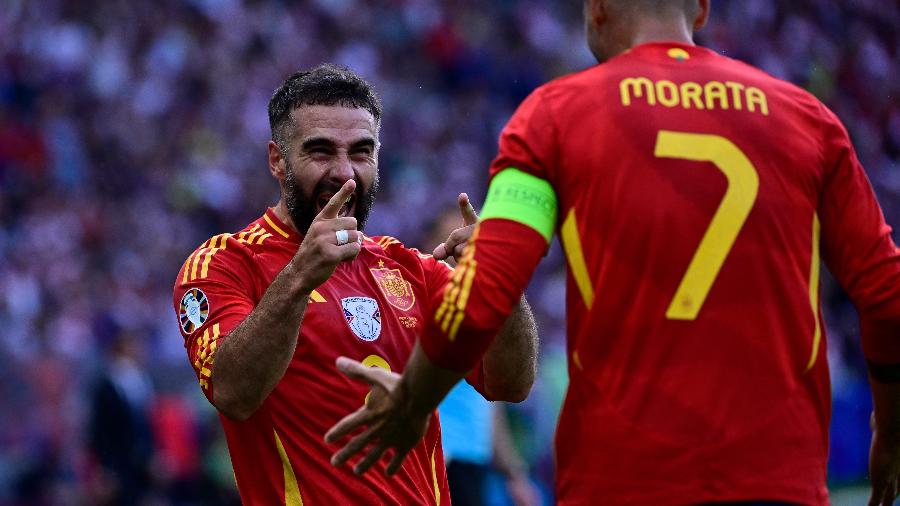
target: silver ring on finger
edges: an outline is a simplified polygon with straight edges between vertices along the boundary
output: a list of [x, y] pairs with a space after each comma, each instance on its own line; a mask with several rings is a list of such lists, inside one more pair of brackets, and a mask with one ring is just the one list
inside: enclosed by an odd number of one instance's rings
[[349, 241], [349, 234], [347, 230], [336, 230], [335, 233], [337, 245], [340, 246], [347, 244]]

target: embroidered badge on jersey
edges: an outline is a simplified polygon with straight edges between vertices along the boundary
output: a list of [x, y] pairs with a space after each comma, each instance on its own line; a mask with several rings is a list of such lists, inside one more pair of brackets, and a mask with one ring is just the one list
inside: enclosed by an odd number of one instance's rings
[[350, 328], [356, 336], [363, 340], [368, 342], [375, 341], [380, 336], [381, 326], [381, 317], [379, 308], [376, 300], [368, 297], [349, 297], [341, 299], [341, 303], [345, 318]]
[[415, 296], [410, 283], [404, 279], [399, 269], [377, 268], [371, 268], [370, 270], [378, 284], [387, 301], [393, 306], [401, 310], [406, 311], [412, 307], [415, 301]]
[[181, 299], [179, 316], [182, 330], [187, 334], [190, 334], [202, 325], [207, 320], [209, 313], [209, 303], [206, 295], [200, 288], [192, 288], [185, 293]]

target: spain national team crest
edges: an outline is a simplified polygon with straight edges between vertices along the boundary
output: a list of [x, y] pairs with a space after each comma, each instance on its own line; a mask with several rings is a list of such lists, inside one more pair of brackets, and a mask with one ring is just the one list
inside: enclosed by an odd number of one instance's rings
[[368, 297], [350, 297], [341, 299], [344, 316], [350, 328], [356, 336], [365, 341], [375, 341], [380, 336], [381, 326], [381, 317], [379, 308], [376, 300]]
[[190, 334], [202, 325], [207, 320], [209, 313], [209, 302], [204, 292], [198, 288], [192, 288], [183, 295], [180, 305], [180, 322], [182, 329], [186, 334]]
[[387, 300], [391, 305], [401, 310], [406, 311], [412, 307], [415, 301], [415, 297], [410, 283], [404, 279], [399, 269], [377, 268], [372, 268], [370, 270]]

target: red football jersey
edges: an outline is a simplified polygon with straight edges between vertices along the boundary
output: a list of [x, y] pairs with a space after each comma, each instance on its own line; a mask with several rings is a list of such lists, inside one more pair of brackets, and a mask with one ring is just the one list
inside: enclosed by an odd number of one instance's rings
[[[359, 408], [368, 393], [367, 387], [342, 375], [334, 365], [337, 357], [343, 355], [390, 370], [401, 371], [410, 355], [431, 297], [438, 296], [452, 271], [449, 266], [385, 236], [366, 238], [359, 256], [353, 261], [339, 264], [331, 278], [312, 293], [300, 330], [296, 352], [283, 378], [251, 418], [241, 423], [219, 415], [225, 431], [240, 495], [245, 505], [354, 504], [450, 504], [437, 416], [431, 423], [423, 442], [410, 453], [399, 473], [391, 478], [384, 477], [384, 460], [360, 478], [347, 465], [336, 469], [328, 461], [337, 447], [324, 444], [324, 433], [343, 417]], [[174, 302], [190, 360], [205, 395], [214, 402], [216, 389], [210, 378], [217, 346], [250, 313], [278, 274], [295, 254], [302, 238], [278, 219], [271, 209], [239, 233], [218, 235], [207, 241], [188, 258], [179, 274], [174, 291]]]
[[[558, 229], [568, 261], [567, 324], [570, 384], [556, 434], [559, 504], [693, 504], [716, 501], [776, 500], [806, 504], [827, 504], [826, 475], [830, 405], [830, 387], [819, 295], [819, 254], [859, 308], [866, 356], [875, 362], [900, 363], [900, 257], [868, 181], [839, 120], [811, 95], [756, 69], [703, 48], [673, 43], [650, 43], [635, 48], [605, 63], [547, 84], [527, 98], [504, 129], [491, 174], [514, 167], [550, 182], [558, 198]], [[439, 364], [461, 368], [469, 364], [458, 358], [485, 347], [475, 336], [497, 327], [529, 277], [546, 243], [536, 232], [508, 219], [485, 219], [458, 270], [473, 273], [447, 286], [449, 308], [440, 308], [422, 338], [426, 353]]]

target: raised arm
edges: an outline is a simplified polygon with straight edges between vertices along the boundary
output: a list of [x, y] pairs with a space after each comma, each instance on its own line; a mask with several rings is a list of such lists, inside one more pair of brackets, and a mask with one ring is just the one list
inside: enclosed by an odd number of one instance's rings
[[[251, 313], [222, 340], [217, 349], [211, 377], [215, 390], [214, 405], [228, 417], [237, 420], [245, 420], [255, 412], [283, 377], [296, 348], [299, 331], [311, 292], [329, 278], [339, 263], [356, 257], [360, 250], [356, 219], [352, 217], [338, 218], [339, 210], [353, 194], [356, 182], [349, 180], [331, 199], [313, 222], [293, 258], [275, 278]], [[336, 230], [348, 230], [349, 243], [340, 246], [336, 245], [335, 234]]]
[[389, 475], [396, 473], [407, 454], [420, 439], [434, 410], [454, 384], [479, 362], [508, 318], [552, 238], [556, 217], [556, 197], [548, 182], [512, 168], [494, 177], [481, 222], [477, 225], [451, 281], [444, 290], [443, 301], [426, 323], [426, 327], [400, 378], [393, 378], [344, 357], [339, 358], [338, 366], [347, 375], [385, 391], [378, 402], [370, 402], [335, 425], [326, 435], [326, 442], [333, 443], [362, 426], [370, 427], [351, 440], [331, 458], [334, 465], [340, 465], [371, 444], [371, 450], [355, 469], [356, 473], [364, 473], [390, 448], [395, 451], [386, 471]]
[[338, 466], [370, 444], [372, 449], [356, 467], [356, 472], [363, 473], [390, 448], [395, 451], [386, 473], [396, 473], [408, 452], [420, 438], [431, 414], [453, 385], [467, 372], [478, 364], [513, 311], [540, 260], [546, 252], [555, 230], [558, 210], [557, 196], [550, 182], [558, 160], [558, 135], [552, 111], [545, 99], [543, 88], [539, 88], [522, 103], [501, 134], [498, 155], [491, 167], [492, 178], [480, 220], [463, 251], [453, 250], [462, 256], [451, 281], [444, 289], [442, 300], [436, 304], [401, 378], [392, 378], [342, 357], [338, 366], [344, 373], [386, 391], [378, 403], [369, 403], [335, 425], [326, 436], [326, 442], [335, 442], [361, 426], [369, 426], [333, 456], [332, 463]]
[[[474, 374], [476, 387], [486, 399], [520, 403], [527, 397], [534, 383], [537, 368], [538, 336], [536, 324], [530, 307], [523, 295], [515, 306], [492, 344], [485, 354], [479, 370]], [[462, 259], [465, 247], [474, 232], [478, 217], [466, 193], [461, 193], [458, 197], [458, 203], [463, 222], [463, 226], [453, 231], [446, 240], [435, 248], [434, 255], [439, 261], [453, 257], [457, 262]]]

